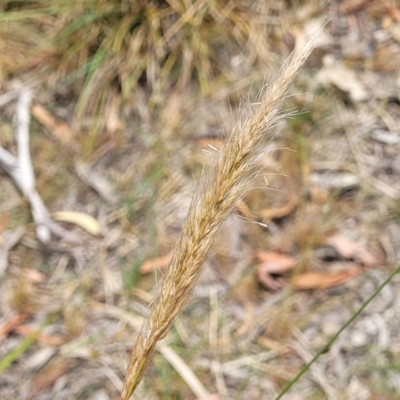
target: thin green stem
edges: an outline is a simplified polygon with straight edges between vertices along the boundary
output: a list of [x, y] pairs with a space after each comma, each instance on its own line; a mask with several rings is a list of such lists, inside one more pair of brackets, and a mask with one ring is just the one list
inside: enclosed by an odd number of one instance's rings
[[339, 330], [327, 343], [327, 344], [320, 349], [308, 364], [306, 364], [303, 368], [297, 375], [282, 391], [275, 400], [281, 399], [289, 390], [309, 369], [314, 362], [318, 359], [320, 355], [327, 351], [336, 340], [343, 331], [355, 320], [368, 305], [380, 292], [392, 279], [394, 276], [400, 272], [400, 263], [397, 267], [388, 277], [377, 289], [362, 305], [357, 312], [352, 315], [349, 319]]

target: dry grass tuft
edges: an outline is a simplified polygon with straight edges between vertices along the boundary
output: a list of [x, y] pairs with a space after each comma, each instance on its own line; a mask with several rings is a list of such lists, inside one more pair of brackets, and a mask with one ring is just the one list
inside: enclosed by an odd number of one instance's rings
[[271, 18], [270, 14], [279, 13], [284, 6], [260, 5], [250, 1], [211, 2], [206, 0], [190, 1], [131, 1], [77, 0], [66, 2], [62, 0], [41, 0], [33, 2], [15, 2], [7, 0], [0, 7], [0, 39], [3, 43], [0, 67], [0, 80], [18, 74], [34, 70], [36, 79], [43, 79], [52, 86], [73, 87], [79, 100], [76, 106], [76, 116], [94, 115], [99, 117], [106, 108], [112, 94], [110, 88], [115, 88], [120, 94], [121, 104], [131, 109], [136, 88], [145, 84], [150, 90], [149, 109], [164, 101], [164, 92], [173, 86], [181, 90], [196, 80], [203, 95], [209, 95], [217, 82], [227, 85], [238, 81], [242, 71], [235, 71], [235, 66], [230, 64], [230, 54], [236, 52], [238, 63], [251, 67], [260, 61], [264, 64], [272, 61], [268, 45], [268, 26], [265, 22]]
[[271, 138], [272, 130], [285, 116], [279, 111], [289, 87], [313, 49], [312, 42], [307, 42], [301, 46], [297, 47], [262, 93], [258, 103], [253, 104], [248, 117], [241, 123], [236, 126], [214, 168], [208, 173], [204, 174], [192, 201], [188, 216], [172, 259], [160, 293], [155, 301], [151, 317], [140, 333], [131, 356], [126, 375], [122, 398], [127, 400], [140, 381], [156, 345], [167, 333], [179, 312], [188, 300], [199, 277], [202, 268], [218, 230], [231, 214], [233, 209], [244, 193], [246, 184], [254, 178], [258, 172], [257, 163], [258, 156], [265, 151], [266, 145]]

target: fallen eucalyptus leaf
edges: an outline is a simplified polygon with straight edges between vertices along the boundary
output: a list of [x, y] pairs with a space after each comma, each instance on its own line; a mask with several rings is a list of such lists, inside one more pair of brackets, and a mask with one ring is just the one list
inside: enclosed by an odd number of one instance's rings
[[321, 289], [333, 287], [341, 284], [349, 278], [359, 274], [363, 270], [359, 266], [346, 271], [342, 271], [327, 273], [312, 272], [304, 273], [294, 277], [291, 283], [293, 289], [303, 290], [316, 289]]
[[326, 242], [330, 246], [331, 246], [344, 258], [351, 259], [362, 264], [367, 267], [382, 265], [382, 261], [363, 246], [361, 244], [354, 242], [349, 239], [345, 237], [340, 235], [329, 237]]
[[259, 251], [255, 253], [255, 258], [260, 261], [262, 261], [262, 264], [258, 265], [256, 271], [257, 280], [265, 287], [271, 290], [279, 290], [282, 286], [282, 280], [279, 278], [273, 276], [273, 275], [282, 274], [290, 270], [294, 269], [297, 263], [294, 259], [286, 255], [274, 252], [269, 252]]
[[67, 222], [72, 223], [79, 226], [86, 231], [94, 236], [101, 236], [101, 229], [99, 224], [96, 219], [89, 215], [84, 213], [71, 211], [61, 211], [53, 214], [54, 220], [63, 222]]

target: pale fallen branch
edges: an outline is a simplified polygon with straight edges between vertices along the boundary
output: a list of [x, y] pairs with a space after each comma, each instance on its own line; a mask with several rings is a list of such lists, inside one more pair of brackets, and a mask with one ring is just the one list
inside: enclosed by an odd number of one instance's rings
[[30, 154], [29, 143], [30, 108], [32, 100], [32, 92], [30, 88], [24, 88], [20, 90], [15, 115], [15, 126], [17, 146], [17, 155], [16, 157], [0, 146], [0, 166], [8, 173], [23, 196], [28, 200], [36, 227], [37, 237], [41, 242], [46, 243], [50, 241], [52, 233], [70, 242], [78, 242], [78, 237], [73, 233], [66, 230], [52, 220], [48, 211], [35, 187], [35, 178]]

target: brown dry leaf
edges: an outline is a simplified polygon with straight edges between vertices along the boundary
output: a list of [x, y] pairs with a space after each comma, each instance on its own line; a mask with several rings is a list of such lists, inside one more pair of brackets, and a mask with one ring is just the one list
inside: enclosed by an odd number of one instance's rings
[[145, 274], [149, 273], [157, 269], [162, 269], [167, 268], [171, 260], [173, 254], [173, 250], [165, 255], [160, 257], [158, 257], [145, 261], [140, 268], [140, 273]]
[[96, 219], [89, 215], [84, 213], [72, 211], [61, 211], [53, 214], [54, 220], [58, 221], [67, 222], [75, 224], [79, 226], [86, 231], [94, 236], [101, 236], [101, 229], [99, 224]]
[[31, 395], [35, 396], [52, 385], [72, 367], [70, 361], [59, 359], [53, 362], [46, 368], [34, 377], [32, 383]]
[[314, 289], [321, 289], [333, 287], [339, 285], [348, 279], [358, 274], [362, 271], [362, 268], [358, 267], [345, 271], [341, 271], [329, 273], [310, 272], [299, 275], [293, 278], [291, 283], [293, 289], [303, 290]]
[[376, 256], [370, 252], [364, 247], [361, 244], [354, 242], [343, 236], [336, 235], [327, 239], [326, 243], [334, 248], [342, 257], [347, 259], [351, 259], [362, 264], [367, 267], [382, 265], [381, 260]]
[[55, 137], [63, 143], [70, 143], [74, 138], [73, 132], [67, 123], [63, 122], [57, 122], [54, 118], [44, 107], [37, 103], [32, 105], [32, 114], [38, 121], [40, 123], [46, 127]]
[[23, 314], [19, 314], [13, 316], [6, 321], [5, 322], [1, 327], [0, 325], [0, 340], [7, 335], [7, 334], [15, 329], [24, 321], [27, 319], [27, 315]]
[[259, 214], [259, 216], [263, 222], [265, 222], [275, 218], [283, 218], [287, 216], [292, 213], [298, 204], [299, 199], [297, 196], [293, 195], [292, 196], [289, 200], [284, 206], [280, 207], [266, 209], [262, 210]]
[[[254, 258], [258, 261], [265, 263], [271, 264], [271, 270], [270, 272], [274, 273], [278, 273], [285, 272], [289, 270], [294, 268], [297, 262], [293, 258], [283, 254], [275, 252], [269, 251], [256, 251], [254, 254]], [[273, 264], [277, 266], [277, 268], [272, 268]]]
[[[38, 341], [50, 346], [59, 346], [65, 342], [65, 340], [61, 337], [59, 336], [49, 335], [41, 332], [37, 339]], [[26, 337], [34, 334], [37, 330], [37, 328], [32, 327], [28, 325], [18, 325], [14, 327], [15, 331], [22, 336]]]
[[263, 263], [257, 266], [256, 273], [257, 278], [259, 282], [267, 288], [273, 290], [277, 290], [282, 287], [282, 283], [281, 279], [271, 276], [274, 274], [281, 274], [286, 272], [295, 268], [296, 262], [293, 258], [279, 253], [259, 251], [255, 253], [255, 258]]

